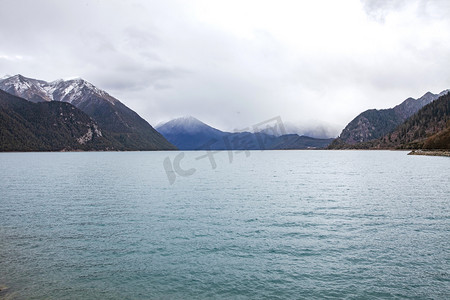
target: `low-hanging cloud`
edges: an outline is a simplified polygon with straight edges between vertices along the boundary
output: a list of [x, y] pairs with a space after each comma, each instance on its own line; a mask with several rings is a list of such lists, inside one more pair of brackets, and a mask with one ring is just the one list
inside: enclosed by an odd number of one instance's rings
[[141, 1], [61, 1], [3, 0], [0, 15], [0, 69], [3, 74], [18, 74], [48, 80], [73, 77], [82, 77], [112, 94], [153, 124], [183, 115], [192, 115], [223, 130], [244, 128], [278, 115], [297, 132], [336, 135], [343, 126], [364, 109], [392, 107], [408, 97], [419, 97], [427, 91], [437, 92], [450, 87], [450, 70], [445, 66], [450, 57], [450, 44], [447, 37], [450, 31], [450, 7], [447, 1], [335, 1], [331, 0], [313, 1]]

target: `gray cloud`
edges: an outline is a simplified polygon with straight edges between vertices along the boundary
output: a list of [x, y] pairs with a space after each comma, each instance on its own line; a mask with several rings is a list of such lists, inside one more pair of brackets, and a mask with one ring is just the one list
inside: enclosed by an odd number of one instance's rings
[[404, 8], [409, 4], [411, 3], [411, 0], [360, 0], [363, 4], [365, 11], [372, 19], [380, 22], [384, 22], [387, 15], [392, 12], [400, 10]]
[[385, 22], [387, 16], [393, 13], [401, 12], [408, 9], [413, 11], [416, 17], [420, 17], [426, 22], [428, 18], [439, 19], [448, 18], [448, 13], [450, 9], [450, 3], [446, 0], [361, 0], [365, 11], [369, 17], [378, 22]]
[[278, 115], [298, 133], [335, 134], [358, 113], [366, 109], [392, 107], [409, 96], [418, 97], [428, 91], [437, 92], [450, 87], [450, 72], [445, 64], [450, 58], [450, 45], [448, 41], [450, 8], [447, 1], [363, 1], [359, 2], [317, 1], [200, 1], [97, 1], [3, 0], [0, 15], [0, 69], [3, 74], [21, 73], [26, 76], [48, 80], [79, 76], [108, 91], [153, 124], [183, 115], [192, 115], [224, 130], [242, 129]]

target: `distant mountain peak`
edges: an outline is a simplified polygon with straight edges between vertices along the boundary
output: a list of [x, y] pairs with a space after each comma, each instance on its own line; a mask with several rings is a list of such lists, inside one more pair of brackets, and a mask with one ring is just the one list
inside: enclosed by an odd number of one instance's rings
[[222, 133], [222, 132], [202, 122], [196, 118], [191, 116], [185, 116], [173, 119], [172, 120], [157, 126], [156, 129], [163, 134], [169, 132], [176, 130], [178, 132], [185, 132], [190, 134], [208, 131], [211, 132]]
[[443, 90], [442, 92], [438, 94], [438, 97], [440, 97], [449, 93], [450, 93], [450, 89], [445, 89], [447, 90]]
[[243, 150], [296, 149], [323, 148], [327, 146], [333, 139], [317, 139], [305, 136], [299, 136], [296, 134], [276, 136], [262, 132], [255, 133], [247, 132], [227, 132], [221, 131], [206, 124], [191, 116], [184, 116], [172, 120], [155, 128], [170, 142], [182, 150]]
[[201, 122], [198, 120], [198, 119], [190, 115], [186, 115], [178, 118], [175, 119], [187, 120], [189, 121], [193, 120]]
[[8, 92], [33, 102], [52, 101], [59, 101], [71, 103], [74, 101], [89, 101], [90, 97], [84, 97], [84, 100], [80, 100], [80, 96], [85, 95], [93, 94], [100, 97], [114, 105], [118, 100], [114, 98], [104, 91], [98, 88], [89, 82], [81, 78], [77, 78], [66, 80], [60, 79], [49, 82], [28, 78], [20, 74], [19, 74], [3, 79], [0, 83], [0, 88]]
[[187, 126], [200, 125], [207, 125], [198, 119], [192, 116], [188, 115], [189, 116], [184, 116], [171, 120], [175, 122], [175, 123], [182, 124], [183, 124]]
[[40, 81], [35, 79], [29, 78], [28, 78], [20, 74], [16, 74], [16, 75], [11, 76], [8, 78], [4, 78], [5, 82], [7, 80], [11, 80], [13, 82], [26, 82], [28, 83], [34, 81]]
[[48, 83], [51, 85], [55, 85], [59, 83], [64, 82], [65, 81], [61, 78], [56, 80], [55, 80], [51, 82]]
[[12, 82], [24, 82], [27, 78], [21, 75], [21, 74], [18, 74], [11, 76], [8, 78], [6, 77], [2, 79], [4, 80], [10, 80]]
[[85, 80], [81, 78], [76, 78], [67, 80], [64, 81], [73, 85], [84, 86], [91, 87], [89, 88], [95, 87], [94, 85]]
[[15, 74], [17, 75], [13, 75], [8, 78], [14, 79], [17, 79], [24, 78], [21, 74]]
[[203, 123], [198, 119], [190, 115], [184, 115], [186, 116], [177, 117], [168, 122], [170, 122], [174, 121], [175, 122], [182, 122], [186, 123], [190, 122]]

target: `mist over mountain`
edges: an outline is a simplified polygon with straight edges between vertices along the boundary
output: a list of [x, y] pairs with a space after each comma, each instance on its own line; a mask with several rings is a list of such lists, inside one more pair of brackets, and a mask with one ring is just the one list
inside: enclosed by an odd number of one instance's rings
[[297, 134], [287, 134], [277, 138], [270, 146], [272, 150], [285, 150], [308, 149], [322, 149], [327, 147], [334, 139], [330, 138], [322, 139], [309, 137], [304, 135], [300, 136]]
[[285, 130], [287, 134], [294, 134], [308, 136], [313, 138], [322, 139], [336, 138], [342, 130], [342, 127], [336, 124], [328, 123], [325, 121], [310, 120], [306, 122], [304, 121], [294, 122], [284, 121], [283, 123]]
[[119, 150], [171, 150], [175, 148], [145, 120], [141, 118], [138, 114], [104, 91], [97, 88], [90, 83], [82, 79], [65, 80], [58, 80], [51, 82], [28, 78], [21, 75], [16, 75], [11, 77], [0, 80], [0, 89], [12, 94], [23, 98], [35, 103], [44, 102], [66, 102], [73, 105], [95, 120], [101, 129], [108, 131], [112, 138], [116, 140], [117, 144], [121, 145]]
[[295, 134], [280, 134], [281, 132], [272, 128], [268, 128], [258, 132], [224, 132], [210, 126], [193, 117], [189, 116], [175, 119], [163, 124], [158, 125], [156, 129], [173, 144], [181, 150], [269, 150], [292, 149], [310, 149], [323, 148], [329, 145], [333, 139], [318, 139], [302, 136]]

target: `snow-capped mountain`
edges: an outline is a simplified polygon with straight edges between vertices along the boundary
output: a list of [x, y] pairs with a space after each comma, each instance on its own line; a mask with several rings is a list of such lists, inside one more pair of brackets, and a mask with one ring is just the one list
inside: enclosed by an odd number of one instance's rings
[[21, 75], [16, 75], [0, 80], [0, 89], [14, 95], [36, 103], [41, 102], [57, 101], [70, 103], [88, 115], [97, 122], [101, 129], [105, 130], [124, 147], [120, 150], [165, 150], [176, 149], [146, 121], [139, 116], [138, 114], [104, 91], [99, 89], [90, 83], [82, 79], [65, 80], [58, 80], [50, 82], [25, 77]]
[[90, 83], [80, 78], [64, 81], [62, 79], [50, 82], [28, 78], [27, 78], [19, 74], [14, 76], [0, 80], [0, 89], [1, 89], [11, 94], [21, 97], [33, 102], [54, 101], [68, 102], [75, 105], [80, 103], [94, 95], [101, 97], [113, 104], [115, 104], [118, 100], [112, 97], [104, 91], [97, 88]]
[[59, 151], [82, 150], [113, 150], [121, 146], [109, 137], [105, 137], [95, 121], [86, 114], [72, 105], [62, 102], [51, 101], [47, 102], [34, 103], [10, 94], [0, 89], [0, 151]]
[[[210, 144], [220, 143], [220, 145], [214, 145], [223, 149], [223, 137], [228, 134], [212, 127], [191, 116], [176, 118], [166, 123], [156, 126], [156, 130], [162, 134], [167, 140], [181, 150], [193, 150], [204, 149]], [[213, 149], [217, 149], [215, 146]]]
[[221, 135], [221, 134], [225, 133], [210, 126], [191, 116], [186, 116], [174, 119], [166, 123], [156, 126], [156, 129], [161, 133], [165, 133], [177, 131], [183, 131], [187, 133], [199, 133], [204, 132], [204, 133], [208, 132], [210, 134], [217, 134]]
[[0, 80], [0, 89], [1, 89], [11, 94], [28, 100], [35, 103], [40, 102], [51, 101], [53, 100], [50, 94], [46, 89], [48, 83], [44, 81], [33, 79], [26, 78], [20, 75], [16, 75], [11, 77]]

